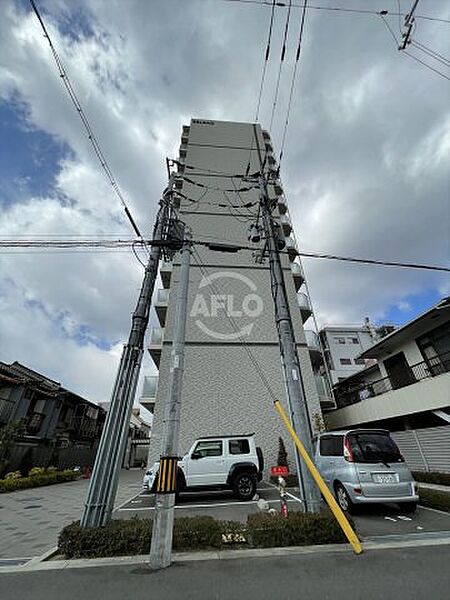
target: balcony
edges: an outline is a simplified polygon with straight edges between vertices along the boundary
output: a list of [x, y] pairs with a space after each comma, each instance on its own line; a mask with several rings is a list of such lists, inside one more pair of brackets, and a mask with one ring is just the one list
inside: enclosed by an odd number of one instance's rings
[[270, 135], [268, 131], [264, 130], [262, 130], [262, 133], [263, 137], [266, 141], [270, 141]]
[[336, 403], [333, 397], [328, 380], [325, 376], [318, 373], [315, 373], [314, 375], [316, 387], [319, 398], [321, 409], [325, 411], [332, 410], [336, 408]]
[[447, 352], [416, 364], [410, 365], [403, 369], [398, 369], [395, 373], [390, 376], [370, 382], [361, 381], [349, 382], [346, 386], [343, 382], [335, 388], [335, 395], [338, 408], [342, 408], [386, 393], [412, 385], [423, 380], [436, 377], [450, 372], [450, 352]]
[[286, 241], [286, 249], [288, 254], [291, 261], [292, 262], [297, 257], [298, 253], [298, 251], [297, 246], [295, 241], [292, 237], [288, 236], [285, 241]]
[[157, 391], [158, 383], [158, 376], [146, 376], [144, 379], [142, 394], [139, 401], [141, 405], [153, 414], [154, 412]]
[[278, 209], [280, 214], [283, 215], [287, 212], [287, 206], [286, 202], [284, 198], [280, 196], [279, 198], [278, 196]]
[[164, 336], [164, 329], [160, 327], [151, 327], [150, 332], [148, 349], [150, 354], [156, 366], [159, 368]]
[[169, 289], [158, 289], [156, 299], [154, 306], [156, 312], [160, 323], [161, 327], [165, 326], [166, 319], [169, 300]]
[[317, 333], [313, 330], [305, 330], [305, 335], [308, 348], [310, 355], [310, 359], [313, 366], [320, 366], [322, 363], [322, 355], [319, 338]]
[[71, 425], [71, 429], [73, 429], [76, 436], [87, 438], [95, 437], [98, 432], [98, 426], [97, 419], [93, 419], [86, 416], [75, 416]]
[[283, 214], [280, 218], [280, 222], [282, 227], [283, 232], [285, 236], [289, 236], [292, 230], [292, 226], [291, 221], [288, 215], [287, 214]]
[[293, 261], [290, 266], [294, 280], [294, 283], [296, 291], [298, 292], [298, 291], [303, 283], [304, 283], [305, 279], [302, 267], [300, 263]]
[[13, 409], [15, 405], [15, 401], [13, 400], [8, 400], [1, 398], [0, 399], [0, 423], [8, 423], [10, 419]]
[[172, 275], [173, 266], [172, 262], [164, 261], [161, 263], [160, 270], [160, 275], [162, 282], [164, 288], [166, 289], [170, 288], [171, 277]]
[[302, 292], [297, 292], [297, 301], [300, 311], [303, 323], [305, 323], [312, 313], [312, 310], [308, 296]]
[[27, 418], [25, 427], [27, 435], [34, 436], [38, 435], [41, 429], [42, 424], [45, 418], [45, 414], [38, 412], [34, 412]]

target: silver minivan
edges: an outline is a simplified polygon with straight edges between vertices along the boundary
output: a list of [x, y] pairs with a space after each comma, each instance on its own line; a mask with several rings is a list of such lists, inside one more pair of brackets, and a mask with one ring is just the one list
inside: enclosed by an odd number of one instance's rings
[[357, 505], [372, 503], [399, 503], [404, 512], [415, 512], [418, 500], [418, 488], [407, 465], [397, 446], [388, 431], [379, 429], [353, 429], [351, 430], [322, 433], [316, 440], [315, 463], [327, 485], [334, 494], [341, 508], [351, 513]]

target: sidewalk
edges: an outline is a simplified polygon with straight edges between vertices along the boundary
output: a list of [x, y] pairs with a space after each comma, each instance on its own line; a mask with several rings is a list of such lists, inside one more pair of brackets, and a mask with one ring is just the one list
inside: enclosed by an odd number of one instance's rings
[[342, 600], [373, 600], [377, 599], [416, 600], [427, 598], [443, 600], [448, 598], [448, 566], [450, 559], [450, 545], [442, 545], [430, 551], [429, 547], [382, 548], [368, 551], [357, 557], [351, 551], [332, 553], [325, 549], [317, 554], [274, 556], [269, 557], [176, 563], [168, 569], [152, 572], [144, 565], [125, 565], [9, 573], [2, 573], [0, 580], [0, 597], [4, 600], [60, 600], [62, 596], [70, 600], [88, 600], [106, 597], [110, 600], [162, 598], [169, 600], [295, 600], [303, 598]]

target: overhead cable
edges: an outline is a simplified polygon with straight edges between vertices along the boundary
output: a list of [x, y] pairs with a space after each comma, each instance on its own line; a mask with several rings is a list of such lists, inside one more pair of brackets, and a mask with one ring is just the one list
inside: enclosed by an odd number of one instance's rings
[[268, 40], [267, 42], [265, 55], [262, 72], [260, 87], [258, 98], [255, 118], [255, 122], [258, 122], [259, 118], [259, 113], [261, 101], [265, 79], [266, 73], [270, 52], [270, 48], [272, 33], [274, 19], [275, 5], [275, 0], [272, 0], [272, 7], [269, 26]]
[[140, 231], [128, 207], [124, 197], [97, 139], [75, 91], [47, 30], [46, 26], [34, 0], [29, 1], [43, 31], [44, 35], [48, 42], [62, 81], [86, 131], [89, 140], [105, 174], [115, 193], [122, 205], [125, 213], [133, 229], [137, 236], [143, 239]]
[[275, 112], [278, 99], [281, 75], [286, 52], [288, 34], [291, 10], [291, 6], [292, 2], [289, 0], [289, 5], [287, 13], [285, 25], [279, 66], [276, 84], [275, 91], [270, 120], [269, 131], [271, 131], [274, 119]]

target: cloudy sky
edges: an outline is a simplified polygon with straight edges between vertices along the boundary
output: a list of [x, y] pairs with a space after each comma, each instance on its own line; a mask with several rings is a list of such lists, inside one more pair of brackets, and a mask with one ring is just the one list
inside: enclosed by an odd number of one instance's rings
[[[307, 15], [303, 50], [281, 174], [301, 249], [391, 260], [449, 264], [449, 234], [450, 82], [399, 51], [379, 16], [312, 9]], [[220, 0], [38, 0], [48, 29], [142, 232], [150, 235], [157, 199], [166, 182], [165, 157], [176, 155], [182, 125], [195, 118], [253, 121], [269, 22], [271, 7]], [[133, 237], [118, 201], [106, 181], [62, 85], [39, 25], [25, 0], [3, 0], [0, 27], [0, 239], [25, 239]], [[107, 400], [139, 287], [143, 269], [130, 253], [17, 253], [0, 253], [0, 360], [22, 362], [96, 401]], [[319, 323], [359, 323], [365, 317], [402, 323], [450, 292], [447, 275], [308, 260], [304, 262]], [[293, 8], [279, 101], [271, 134], [279, 148], [300, 21], [300, 8]], [[277, 9], [260, 121], [268, 128], [286, 11]], [[445, 56], [450, 56], [450, 23], [417, 18], [413, 39]], [[398, 10], [397, 0], [321, 0], [313, 5]], [[417, 13], [450, 20], [450, 0], [421, 0]], [[409, 51], [449, 77], [450, 69], [414, 47]], [[386, 16], [395, 36], [399, 35], [398, 17]], [[407, 12], [413, 0], [400, 0], [401, 11]], [[152, 365], [146, 355], [144, 372], [151, 373]]]

